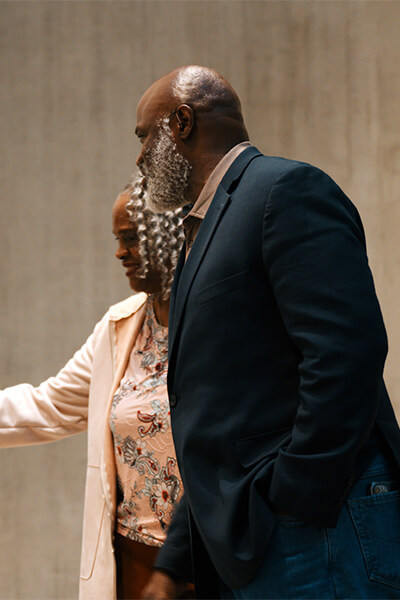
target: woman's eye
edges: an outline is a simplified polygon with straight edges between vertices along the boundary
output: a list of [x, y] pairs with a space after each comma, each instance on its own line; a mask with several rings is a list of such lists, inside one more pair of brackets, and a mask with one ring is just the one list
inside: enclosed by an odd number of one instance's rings
[[138, 242], [138, 237], [135, 235], [131, 235], [133, 236], [128, 236], [124, 237], [124, 242], [128, 245], [133, 245]]
[[139, 240], [137, 235], [134, 234], [129, 236], [126, 235], [117, 237], [117, 236], [114, 238], [117, 242], [126, 246], [132, 246], [139, 243]]

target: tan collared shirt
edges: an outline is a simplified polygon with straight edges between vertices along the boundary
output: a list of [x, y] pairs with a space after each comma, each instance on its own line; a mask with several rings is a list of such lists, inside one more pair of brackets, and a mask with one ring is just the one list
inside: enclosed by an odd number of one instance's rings
[[251, 146], [250, 142], [246, 141], [238, 144], [228, 151], [215, 167], [208, 178], [194, 205], [184, 219], [183, 223], [186, 241], [186, 259], [188, 255], [196, 237], [202, 222], [220, 183], [231, 165], [238, 156], [247, 148]]

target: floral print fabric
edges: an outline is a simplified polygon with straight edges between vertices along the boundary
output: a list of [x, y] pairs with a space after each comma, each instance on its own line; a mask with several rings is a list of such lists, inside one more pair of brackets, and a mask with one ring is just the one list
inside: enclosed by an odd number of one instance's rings
[[171, 431], [166, 379], [167, 375], [167, 342], [168, 332], [167, 328], [159, 325], [155, 317], [152, 299], [148, 297], [144, 322], [133, 349], [125, 375], [113, 399], [109, 420], [114, 440], [118, 488], [118, 502], [116, 520], [116, 528], [119, 533], [131, 539], [153, 546], [161, 546], [166, 536], [166, 531], [182, 493], [182, 485], [176, 460]]

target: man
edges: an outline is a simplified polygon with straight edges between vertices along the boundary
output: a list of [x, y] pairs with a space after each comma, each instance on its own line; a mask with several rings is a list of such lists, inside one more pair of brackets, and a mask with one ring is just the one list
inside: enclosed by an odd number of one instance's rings
[[177, 268], [170, 310], [169, 366], [169, 395], [176, 452], [186, 492], [143, 597], [174, 599], [183, 588], [182, 581], [193, 576], [199, 597], [248, 598], [400, 598], [400, 505], [399, 492], [400, 434], [382, 378], [388, 343], [367, 260], [363, 230], [356, 208], [327, 175], [309, 164], [264, 156], [249, 143], [238, 96], [225, 79], [211, 69], [189, 65], [171, 72], [150, 86], [138, 104], [136, 132], [143, 145], [137, 164], [145, 175], [155, 210], [161, 211], [189, 204], [185, 224], [186, 243]]

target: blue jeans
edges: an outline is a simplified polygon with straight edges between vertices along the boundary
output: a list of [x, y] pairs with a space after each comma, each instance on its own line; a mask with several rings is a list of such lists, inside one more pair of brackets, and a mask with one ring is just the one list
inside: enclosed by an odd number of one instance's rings
[[400, 481], [398, 467], [380, 451], [374, 451], [362, 475], [355, 485], [340, 513], [336, 528], [318, 528], [293, 518], [276, 515], [276, 525], [263, 563], [252, 582], [239, 590], [230, 590], [221, 581], [220, 586], [221, 597], [225, 599], [343, 599], [400, 599]]

